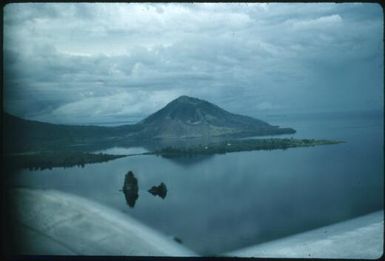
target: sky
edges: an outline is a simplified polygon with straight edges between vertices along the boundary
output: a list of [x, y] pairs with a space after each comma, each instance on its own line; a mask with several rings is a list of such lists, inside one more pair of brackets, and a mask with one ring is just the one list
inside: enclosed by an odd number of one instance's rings
[[5, 111], [24, 118], [56, 123], [77, 124], [90, 124], [100, 122], [136, 122], [161, 108], [182, 94], [207, 100], [231, 112], [257, 117], [262, 115], [302, 112], [317, 112], [382, 110], [384, 85], [383, 78], [383, 11], [381, 5], [370, 3], [337, 4], [333, 3], [205, 3], [12, 3], [4, 7], [4, 40], [3, 50], [4, 71], [3, 104]]

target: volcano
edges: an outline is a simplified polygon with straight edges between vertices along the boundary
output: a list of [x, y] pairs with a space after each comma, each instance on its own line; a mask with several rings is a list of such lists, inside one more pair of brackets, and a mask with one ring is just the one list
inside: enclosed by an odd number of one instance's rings
[[295, 130], [290, 128], [283, 128], [271, 125], [261, 120], [250, 117], [231, 113], [207, 101], [187, 96], [182, 96], [167, 104], [166, 106], [146, 118], [138, 124], [141, 130], [140, 135], [144, 137], [153, 138], [196, 138], [205, 137], [228, 136], [236, 137], [245, 136], [251, 136], [284, 134], [295, 133]]

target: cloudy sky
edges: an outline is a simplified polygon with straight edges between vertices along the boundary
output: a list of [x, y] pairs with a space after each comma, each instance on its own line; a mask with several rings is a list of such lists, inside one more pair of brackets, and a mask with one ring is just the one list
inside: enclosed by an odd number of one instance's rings
[[85, 123], [119, 121], [136, 121], [159, 109], [173, 99], [181, 95], [188, 95], [208, 100], [232, 112], [254, 116], [278, 113], [364, 110], [383, 109], [383, 9], [378, 4], [265, 4], [261, 3], [217, 4], [128, 4], [124, 3], [104, 4], [55, 3], [37, 4], [6, 4], [4, 16], [4, 106], [6, 111], [25, 118], [60, 123]]

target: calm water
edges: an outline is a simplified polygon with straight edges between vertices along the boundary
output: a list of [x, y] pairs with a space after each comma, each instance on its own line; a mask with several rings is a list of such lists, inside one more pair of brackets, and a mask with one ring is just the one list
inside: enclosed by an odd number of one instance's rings
[[[151, 155], [128, 157], [104, 163], [87, 165], [83, 168], [57, 168], [52, 170], [36, 171], [22, 170], [14, 176], [13, 185], [47, 189], [55, 189], [87, 197], [136, 217], [144, 223], [170, 236], [180, 238], [186, 246], [202, 254], [217, 254], [355, 217], [383, 208], [383, 176], [384, 172], [383, 153], [383, 117], [374, 114], [346, 115], [324, 115], [310, 116], [302, 115], [265, 119], [271, 123], [285, 127], [292, 127], [298, 131], [295, 135], [289, 135], [299, 138], [316, 138], [344, 140], [343, 144], [272, 151], [261, 151], [233, 153], [203, 157], [172, 160]], [[128, 207], [121, 189], [127, 170], [132, 170], [138, 179], [139, 187], [139, 197], [134, 208]], [[151, 195], [147, 190], [162, 181], [168, 186], [168, 193], [165, 199]], [[110, 148], [107, 152], [125, 153], [125, 148]], [[130, 148], [128, 152], [143, 152], [144, 148]]]

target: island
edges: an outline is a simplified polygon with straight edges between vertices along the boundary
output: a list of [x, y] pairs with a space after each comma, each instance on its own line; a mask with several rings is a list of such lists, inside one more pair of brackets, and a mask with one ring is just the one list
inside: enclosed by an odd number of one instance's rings
[[75, 151], [51, 151], [35, 153], [26, 153], [5, 155], [5, 159], [8, 167], [20, 169], [21, 168], [27, 168], [31, 170], [37, 170], [50, 169], [56, 167], [71, 167], [75, 166], [82, 167], [86, 164], [108, 161], [124, 157], [147, 155], [155, 155], [167, 158], [190, 157], [201, 155], [205, 155], [220, 154], [245, 151], [272, 150], [285, 150], [289, 148], [304, 147], [309, 147], [323, 145], [330, 145], [344, 143], [344, 141], [309, 139], [279, 138], [271, 138], [265, 139], [259, 138], [257, 139], [243, 139], [227, 140], [214, 143], [183, 147], [169, 146], [153, 151], [141, 153], [122, 155], [115, 155], [99, 153], [90, 153]]
[[115, 159], [124, 157], [127, 155], [115, 155], [99, 153], [90, 153], [75, 151], [44, 151], [46, 152], [28, 153], [21, 153], [4, 155], [5, 165], [7, 168], [16, 169], [42, 170], [47, 169], [51, 169], [55, 167], [75, 167], [73, 166], [83, 167], [87, 164], [109, 161]]
[[282, 138], [271, 138], [267, 139], [254, 139], [232, 140], [208, 144], [209, 145], [201, 145], [189, 147], [168, 147], [161, 149], [155, 151], [154, 154], [159, 155], [166, 158], [192, 156], [202, 154], [221, 154], [225, 153], [245, 151], [264, 150], [269, 150], [284, 149], [299, 147], [306, 147], [322, 145], [329, 145], [343, 143], [343, 141], [326, 140], [306, 139]]

